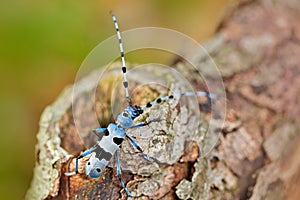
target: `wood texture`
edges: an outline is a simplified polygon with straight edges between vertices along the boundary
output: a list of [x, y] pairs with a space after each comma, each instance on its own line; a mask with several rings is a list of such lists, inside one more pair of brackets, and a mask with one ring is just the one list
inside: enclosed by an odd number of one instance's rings
[[[126, 142], [122, 147], [121, 155], [124, 172], [122, 176], [130, 191], [140, 199], [272, 199], [297, 199], [300, 195], [300, 143], [299, 124], [300, 108], [299, 104], [300, 84], [300, 3], [296, 0], [256, 0], [244, 1], [230, 9], [218, 29], [214, 38], [205, 45], [219, 67], [223, 77], [227, 95], [226, 120], [217, 145], [206, 158], [198, 159], [201, 154], [201, 142], [194, 139], [205, 135], [203, 129], [210, 114], [208, 109], [199, 121], [195, 114], [188, 111], [193, 108], [189, 99], [187, 105], [178, 109], [176, 101], [150, 111], [144, 120], [159, 115], [162, 120], [140, 130], [137, 134], [150, 138], [137, 139], [146, 152], [157, 159], [157, 163], [146, 163]], [[57, 100], [45, 110], [41, 118], [36, 149], [36, 164], [31, 186], [27, 193], [26, 199], [123, 199], [127, 198], [118, 181], [113, 161], [99, 179], [89, 179], [83, 174], [85, 160], [81, 161], [80, 174], [70, 178], [63, 175], [66, 170], [73, 170], [74, 160], [70, 155], [77, 155], [96, 139], [89, 136], [87, 130], [83, 143], [76, 130], [71, 109], [71, 88], [67, 88]], [[98, 78], [92, 74], [82, 80], [83, 87], [81, 93], [75, 96], [79, 113], [89, 110], [96, 109], [102, 124], [106, 125], [111, 119], [110, 106], [107, 91], [113, 90], [111, 83], [116, 81], [113, 76], [108, 75], [102, 86], [98, 88], [96, 107], [85, 104], [85, 96], [93, 87], [88, 83]], [[141, 102], [141, 98], [152, 99], [167, 93], [166, 89], [155, 86], [136, 90], [134, 102]], [[193, 71], [186, 70], [184, 62], [179, 60], [173, 67], [193, 78]], [[205, 65], [205, 58], [201, 55], [193, 55], [199, 63]], [[89, 116], [82, 116], [82, 123], [89, 124], [87, 128], [95, 126], [89, 123]], [[194, 88], [204, 87], [199, 80], [194, 80]], [[145, 74], [137, 71], [133, 76], [138, 76], [142, 79]], [[199, 101], [202, 107], [207, 104]], [[132, 87], [139, 85], [138, 80]], [[189, 137], [191, 133], [198, 137]], [[175, 121], [178, 126], [171, 126]], [[175, 83], [173, 89], [178, 89]]]

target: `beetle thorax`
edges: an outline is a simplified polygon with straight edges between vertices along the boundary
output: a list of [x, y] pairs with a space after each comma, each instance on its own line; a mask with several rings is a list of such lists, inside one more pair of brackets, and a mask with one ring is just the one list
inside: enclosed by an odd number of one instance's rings
[[122, 113], [118, 115], [116, 123], [120, 126], [126, 129], [127, 129], [133, 126], [133, 120], [130, 115], [126, 112], [122, 112]]

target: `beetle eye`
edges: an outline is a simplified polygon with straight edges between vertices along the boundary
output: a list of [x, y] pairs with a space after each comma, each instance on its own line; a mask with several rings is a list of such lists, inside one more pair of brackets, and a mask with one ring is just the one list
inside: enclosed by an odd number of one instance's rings
[[125, 112], [123, 112], [123, 116], [126, 117], [128, 117], [128, 114]]

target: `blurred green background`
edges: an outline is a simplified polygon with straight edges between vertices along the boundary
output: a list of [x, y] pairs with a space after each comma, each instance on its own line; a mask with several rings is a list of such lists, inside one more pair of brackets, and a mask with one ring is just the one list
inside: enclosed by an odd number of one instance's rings
[[[203, 42], [213, 35], [215, 29], [224, 14], [226, 7], [234, 2], [230, 0], [189, 0], [183, 1], [157, 0], [97, 1], [93, 0], [89, 1], [78, 0], [44, 1], [28, 0], [30, 1], [8, 1], [0, 7], [0, 95], [0, 109], [1, 129], [0, 148], [1, 152], [0, 179], [0, 199], [23, 199], [30, 182], [34, 165], [34, 148], [39, 118], [44, 108], [54, 100], [66, 85], [71, 84], [74, 80], [76, 72], [86, 55], [99, 43], [115, 33], [109, 11], [113, 10], [118, 19], [121, 30], [147, 26], [156, 26], [174, 29], [188, 35], [198, 41]], [[158, 53], [150, 56], [130, 56], [132, 62], [146, 61], [159, 62]]]

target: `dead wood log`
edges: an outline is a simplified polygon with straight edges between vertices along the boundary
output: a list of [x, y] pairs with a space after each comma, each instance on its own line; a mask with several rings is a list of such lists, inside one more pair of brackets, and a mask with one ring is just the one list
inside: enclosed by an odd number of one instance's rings
[[[270, 199], [297, 199], [300, 195], [300, 145], [299, 124], [300, 108], [299, 104], [300, 82], [300, 29], [299, 25], [300, 15], [300, 5], [297, 0], [255, 0], [241, 2], [231, 10], [221, 23], [214, 38], [206, 44], [206, 48], [217, 63], [223, 76], [227, 95], [227, 109], [226, 120], [217, 146], [204, 158], [198, 159], [203, 141], [194, 140], [204, 135], [203, 128], [207, 122], [205, 117], [200, 121], [195, 119], [195, 114], [183, 109], [177, 110], [175, 101], [149, 112], [145, 118], [162, 115], [165, 119], [141, 130], [137, 134], [150, 136], [139, 141], [146, 152], [157, 159], [158, 163], [147, 164], [126, 142], [122, 147], [122, 165], [125, 170], [123, 177], [129, 189], [140, 199]], [[115, 169], [110, 165], [99, 179], [92, 180], [84, 176], [83, 167], [85, 160], [81, 162], [80, 174], [70, 178], [63, 175], [66, 170], [72, 170], [74, 160], [67, 155], [77, 155], [86, 148], [86, 144], [94, 140], [87, 135], [84, 145], [76, 130], [71, 109], [71, 88], [67, 88], [57, 100], [45, 110], [41, 118], [36, 149], [36, 165], [34, 171], [34, 176], [26, 197], [28, 199], [127, 199], [117, 179]], [[96, 111], [101, 114], [102, 125], [111, 120], [109, 99], [103, 94], [112, 89], [111, 82], [116, 80], [108, 78], [97, 92], [97, 97], [103, 97], [95, 107]], [[80, 82], [86, 85], [75, 98], [78, 105], [78, 113], [88, 109], [94, 109], [92, 105], [85, 104], [85, 96], [91, 89], [88, 82], [97, 78], [92, 74]], [[150, 100], [167, 92], [161, 87], [146, 87], [137, 92], [135, 102], [141, 102], [141, 98], [147, 96]], [[195, 72], [186, 70], [184, 61], [178, 61], [173, 67], [191, 76]], [[201, 55], [193, 55], [199, 63], [205, 65], [206, 58]], [[85, 123], [89, 124], [89, 116], [84, 116]], [[195, 81], [195, 87], [201, 87], [201, 83]], [[175, 120], [179, 126], [171, 126]], [[136, 72], [135, 76], [144, 76]], [[188, 136], [192, 131], [194, 137]], [[208, 111], [205, 116], [210, 116]]]

